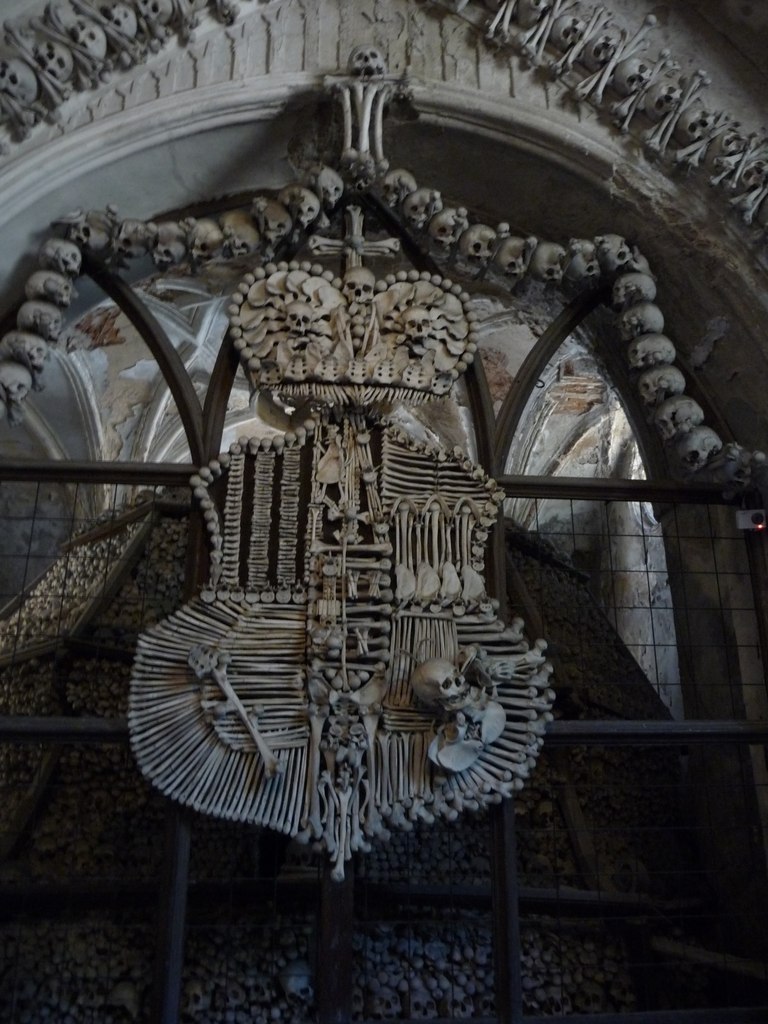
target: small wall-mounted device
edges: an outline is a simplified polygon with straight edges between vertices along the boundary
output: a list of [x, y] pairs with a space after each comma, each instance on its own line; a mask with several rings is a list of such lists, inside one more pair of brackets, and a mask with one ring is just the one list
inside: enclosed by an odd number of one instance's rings
[[768, 525], [768, 518], [765, 509], [742, 509], [736, 511], [736, 524], [737, 528], [742, 530], [761, 531], [765, 530]]

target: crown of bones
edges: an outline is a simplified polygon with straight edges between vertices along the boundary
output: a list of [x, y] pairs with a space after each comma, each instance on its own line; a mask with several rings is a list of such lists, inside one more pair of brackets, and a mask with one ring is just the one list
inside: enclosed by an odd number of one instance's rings
[[447, 394], [474, 358], [478, 340], [465, 306], [470, 296], [456, 284], [427, 272], [401, 271], [378, 281], [369, 269], [360, 265], [347, 270], [342, 279], [316, 265], [294, 262], [262, 267], [244, 276], [230, 308], [230, 331], [252, 388], [274, 388], [289, 394], [312, 394], [337, 404], [362, 404], [378, 400], [391, 400], [401, 393], [411, 403]]

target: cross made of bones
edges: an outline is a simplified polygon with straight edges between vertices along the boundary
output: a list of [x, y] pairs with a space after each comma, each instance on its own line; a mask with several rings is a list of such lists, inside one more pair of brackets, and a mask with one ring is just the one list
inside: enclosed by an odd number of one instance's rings
[[364, 232], [364, 217], [361, 208], [356, 206], [348, 206], [345, 212], [346, 231], [344, 239], [332, 239], [319, 235], [313, 235], [309, 240], [309, 246], [313, 253], [322, 256], [342, 256], [347, 271], [363, 266], [363, 256], [394, 256], [400, 252], [400, 241], [394, 237], [375, 241], [366, 239]]

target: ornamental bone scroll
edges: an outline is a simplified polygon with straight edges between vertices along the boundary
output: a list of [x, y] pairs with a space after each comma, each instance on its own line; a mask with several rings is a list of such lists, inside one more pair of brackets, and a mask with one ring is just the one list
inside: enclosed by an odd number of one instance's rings
[[[369, 232], [361, 209], [352, 205], [305, 243], [317, 263], [293, 261], [260, 265], [243, 277], [230, 308], [229, 337], [254, 392], [269, 391], [305, 421], [274, 438], [243, 438], [191, 479], [210, 537], [209, 577], [200, 594], [140, 638], [132, 675], [129, 721], [132, 746], [142, 773], [166, 795], [204, 813], [272, 828], [327, 852], [337, 881], [351, 856], [397, 829], [486, 807], [519, 790], [536, 762], [554, 695], [543, 639], [529, 644], [521, 620], [502, 623], [486, 583], [489, 542], [504, 493], [462, 450], [419, 441], [398, 426], [392, 409], [444, 399], [473, 360], [477, 345], [462, 288], [434, 273], [401, 270], [378, 279], [365, 260], [381, 265], [399, 254], [399, 241]], [[381, 69], [366, 50], [360, 96], [381, 79]], [[378, 142], [366, 148], [367, 114], [356, 151], [375, 153], [373, 174], [387, 170]], [[361, 192], [360, 161], [348, 161], [349, 187]], [[379, 107], [372, 105], [375, 136]]]

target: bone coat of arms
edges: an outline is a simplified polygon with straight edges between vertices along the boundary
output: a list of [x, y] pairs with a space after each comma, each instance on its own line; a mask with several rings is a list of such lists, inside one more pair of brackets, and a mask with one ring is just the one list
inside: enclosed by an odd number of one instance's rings
[[396, 251], [396, 240], [367, 241], [359, 208], [348, 207], [346, 240], [313, 237], [309, 243], [319, 256], [339, 255], [345, 264], [342, 276], [310, 262], [269, 263], [244, 276], [231, 308], [229, 333], [254, 390], [269, 390], [308, 412], [301, 424], [273, 438], [243, 438], [191, 479], [210, 538], [209, 580], [200, 594], [140, 638], [131, 685], [130, 729], [133, 749], [142, 771], [162, 792], [200, 812], [268, 827], [326, 850], [339, 880], [350, 857], [394, 829], [482, 808], [519, 790], [535, 762], [553, 698], [544, 641], [527, 642], [519, 619], [505, 625], [486, 589], [489, 540], [504, 493], [465, 453], [415, 438], [389, 415], [394, 405], [413, 405], [446, 397], [474, 357], [476, 343], [462, 288], [435, 275], [404, 270], [377, 280], [362, 258]]

